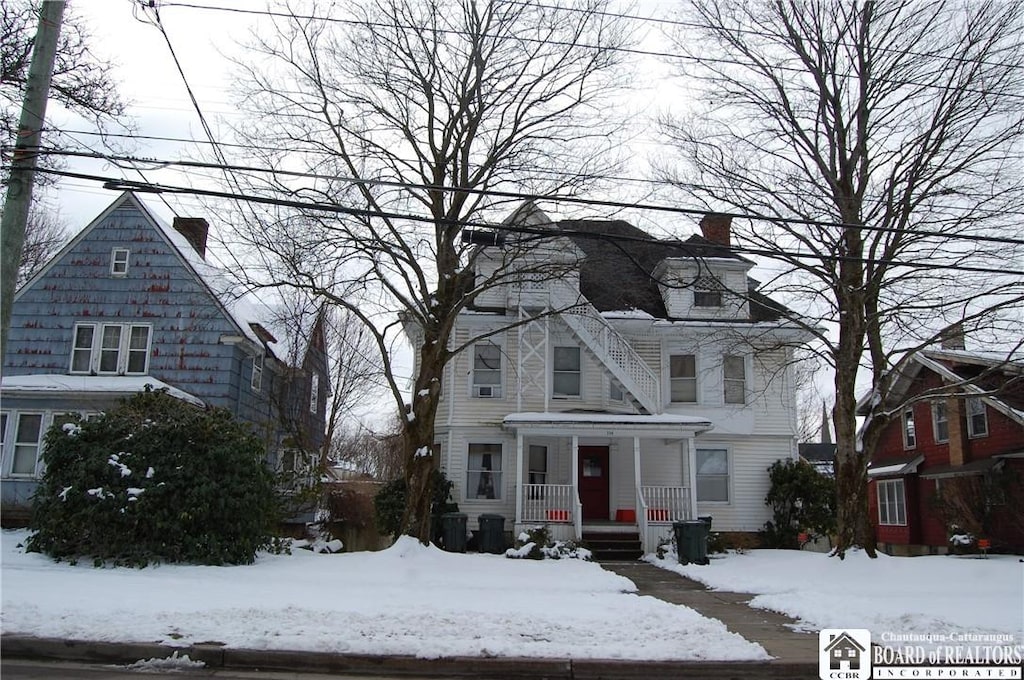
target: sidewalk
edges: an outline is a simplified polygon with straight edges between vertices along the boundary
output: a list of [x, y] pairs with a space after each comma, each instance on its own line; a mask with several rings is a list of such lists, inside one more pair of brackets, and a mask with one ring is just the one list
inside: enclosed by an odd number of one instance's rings
[[793, 619], [745, 605], [751, 595], [709, 591], [699, 583], [643, 562], [608, 562], [600, 566], [634, 581], [640, 594], [691, 607], [703, 615], [721, 620], [729, 630], [763, 646], [775, 659], [769, 662], [630, 661], [595, 659], [549, 659], [465, 657], [431, 659], [397, 656], [355, 655], [277, 650], [232, 649], [215, 644], [200, 644], [178, 649], [154, 643], [115, 643], [12, 636], [2, 636], [3, 657], [106, 664], [129, 664], [144, 659], [168, 657], [174, 652], [205, 663], [208, 670], [248, 670], [418, 678], [509, 678], [613, 680], [652, 680], [684, 678], [818, 678], [817, 636], [795, 633], [784, 625]]
[[601, 562], [603, 568], [630, 579], [637, 585], [639, 595], [645, 595], [692, 608], [704, 616], [722, 621], [729, 630], [763, 646], [776, 659], [770, 663], [806, 665], [812, 677], [817, 677], [818, 652], [818, 635], [795, 632], [786, 625], [796, 622], [792, 618], [767, 610], [750, 608], [747, 604], [753, 596], [748, 594], [708, 590], [704, 585], [675, 573], [643, 562]]

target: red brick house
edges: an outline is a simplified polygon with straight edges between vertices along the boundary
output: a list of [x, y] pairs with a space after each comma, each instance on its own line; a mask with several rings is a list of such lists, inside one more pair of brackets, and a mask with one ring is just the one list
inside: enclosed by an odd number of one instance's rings
[[[951, 533], [966, 533], [989, 540], [993, 550], [1024, 553], [1024, 360], [1018, 356], [1009, 362], [1004, 354], [944, 349], [920, 352], [895, 384], [890, 397], [893, 404], [907, 403], [898, 417], [893, 419], [873, 455], [868, 469], [870, 511], [880, 549], [891, 554], [931, 554], [947, 552]], [[926, 395], [942, 389], [956, 388], [959, 396], [930, 398]]]

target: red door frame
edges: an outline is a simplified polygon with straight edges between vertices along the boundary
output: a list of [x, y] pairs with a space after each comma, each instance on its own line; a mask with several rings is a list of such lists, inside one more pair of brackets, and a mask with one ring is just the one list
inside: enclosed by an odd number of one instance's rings
[[578, 446], [578, 477], [577, 481], [580, 499], [582, 506], [582, 520], [606, 521], [610, 519], [609, 446]]

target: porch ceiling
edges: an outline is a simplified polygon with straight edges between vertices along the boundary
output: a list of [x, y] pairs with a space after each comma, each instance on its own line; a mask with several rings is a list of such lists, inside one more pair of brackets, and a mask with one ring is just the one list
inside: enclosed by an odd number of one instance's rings
[[676, 439], [689, 438], [713, 429], [711, 421], [699, 417], [669, 414], [621, 414], [601, 412], [523, 412], [506, 415], [503, 422], [505, 429], [524, 435], [576, 435], [585, 436], [597, 434], [612, 437], [630, 437]]

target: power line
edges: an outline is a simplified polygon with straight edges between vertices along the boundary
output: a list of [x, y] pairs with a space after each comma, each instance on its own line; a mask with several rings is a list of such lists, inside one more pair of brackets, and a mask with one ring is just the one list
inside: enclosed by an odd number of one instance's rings
[[[389, 24], [377, 22], [305, 14], [227, 7], [220, 7], [190, 3], [168, 2], [164, 6], [262, 16], [320, 21], [375, 28], [401, 28], [425, 31], [424, 27], [397, 23]], [[690, 60], [700, 64], [724, 64], [738, 66], [748, 66], [743, 62], [733, 59], [728, 59], [699, 56], [689, 56], [666, 52], [619, 46], [615, 47], [573, 42], [517, 36], [522, 42], [611, 51], [634, 55], [654, 57], [682, 61]], [[878, 78], [879, 82], [939, 90], [956, 93], [992, 94], [983, 90], [978, 90], [957, 85], [945, 85], [926, 82], [901, 81], [895, 82]], [[468, 35], [467, 31], [432, 27], [429, 32], [447, 35]], [[807, 72], [803, 69], [785, 66], [776, 63], [773, 68], [783, 71], [801, 74]], [[1006, 92], [1002, 95], [1008, 98], [1024, 100], [1024, 95]], [[989, 63], [979, 60], [970, 60], [959, 56], [959, 60], [974, 63]], [[892, 50], [900, 53], [917, 54], [901, 50]], [[516, 3], [528, 5], [532, 3]], [[841, 74], [834, 74], [846, 78]]]
[[[363, 185], [469, 194], [499, 198], [536, 201], [545, 201], [595, 207], [643, 210], [685, 215], [704, 215], [710, 212], [702, 208], [688, 208], [655, 204], [570, 197], [554, 197], [541, 194], [425, 184], [404, 181], [371, 179], [307, 172], [280, 170], [233, 164], [217, 164], [198, 161], [147, 159], [133, 157], [48, 149], [44, 147], [39, 149], [39, 154], [103, 159], [116, 164], [120, 162], [136, 163], [154, 163], [159, 165], [222, 170], [226, 173], [239, 171], [279, 175], [302, 178], [334, 180]], [[865, 231], [906, 234], [911, 233], [915, 236], [935, 237], [950, 240], [1011, 245], [1024, 245], [1024, 239], [970, 234], [952, 234], [924, 229], [905, 229], [867, 225], [856, 225], [835, 221], [792, 218], [754, 213], [741, 213], [715, 212], [736, 219], [776, 223], [842, 229], [853, 228]], [[242, 191], [235, 181], [234, 191]]]
[[[116, 190], [208, 196], [239, 201], [337, 214], [360, 218], [377, 218], [464, 227], [475, 227], [546, 238], [569, 236], [616, 241], [629, 241], [676, 248], [686, 251], [694, 246], [682, 241], [620, 235], [610, 236], [568, 229], [544, 229], [469, 220], [452, 220], [412, 214], [350, 207], [335, 204], [247, 195], [214, 190], [151, 184], [65, 171], [41, 169], [36, 171], [49, 174], [103, 182], [105, 187]], [[778, 259], [786, 258], [833, 262], [855, 262], [874, 265], [888, 265], [918, 269], [935, 269], [975, 273], [1024, 276], [1024, 270], [1001, 269], [926, 262], [903, 262], [893, 259], [853, 257], [835, 254], [814, 254], [736, 246], [730, 246], [729, 251]]]

